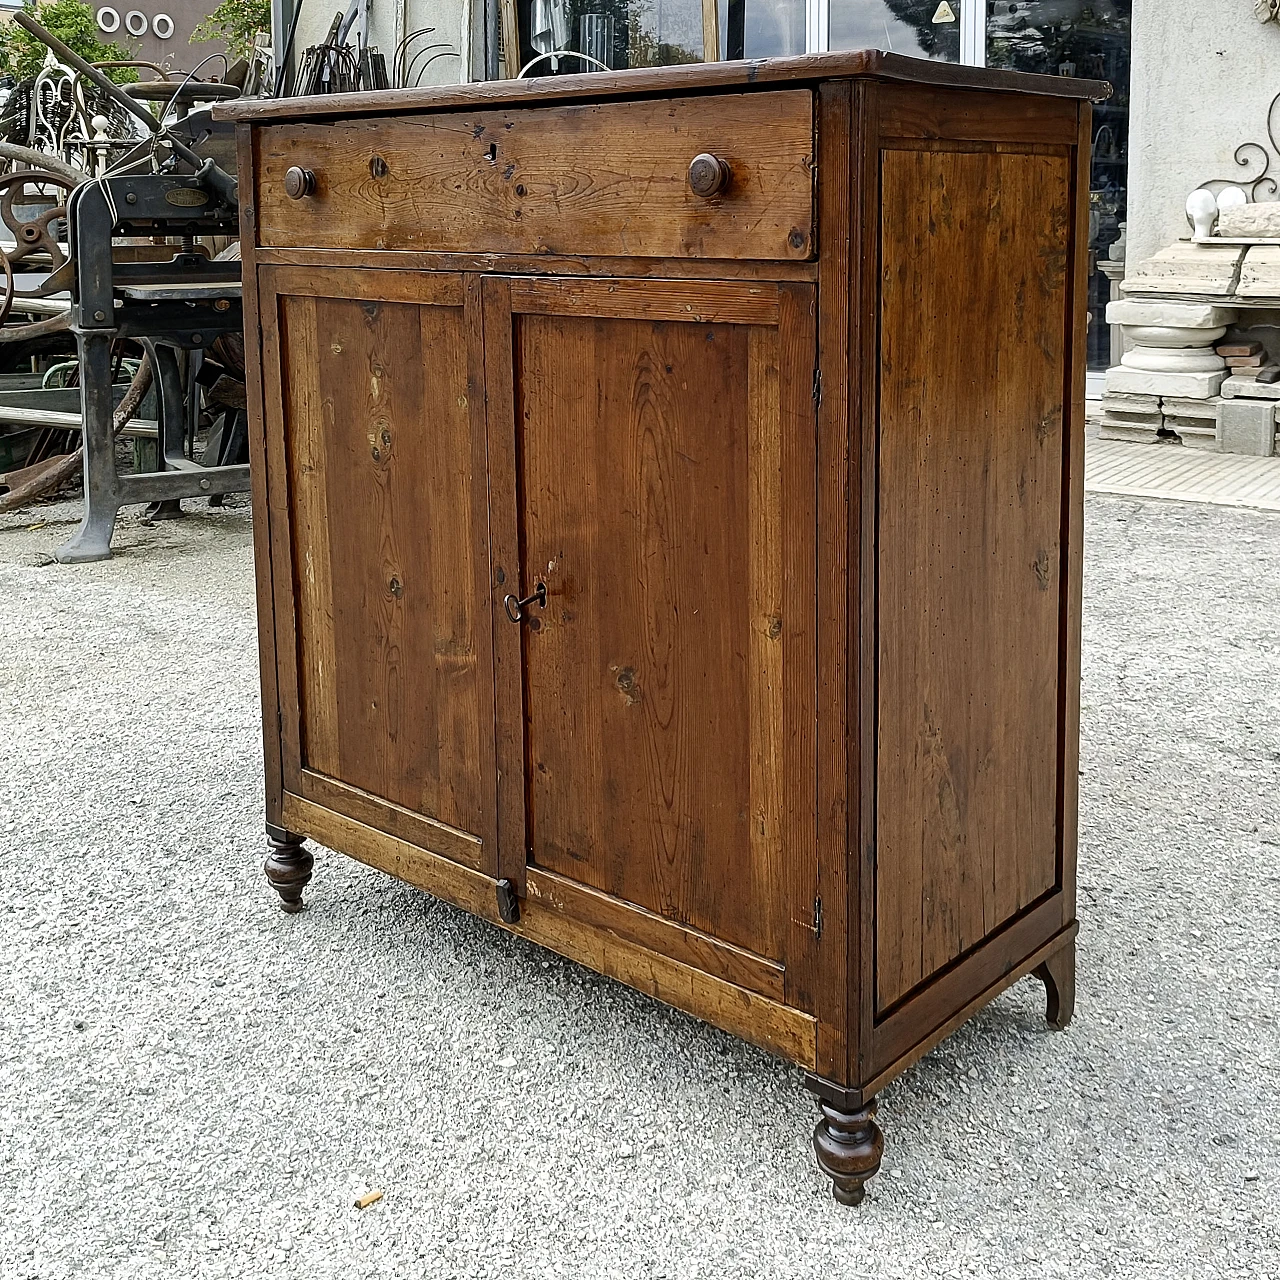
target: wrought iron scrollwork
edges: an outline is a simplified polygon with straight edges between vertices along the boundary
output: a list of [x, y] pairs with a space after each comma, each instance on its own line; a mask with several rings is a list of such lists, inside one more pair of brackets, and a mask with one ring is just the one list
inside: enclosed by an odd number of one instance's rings
[[[1233, 177], [1221, 177], [1204, 181], [1197, 189], [1209, 190], [1215, 197], [1227, 186], [1237, 186], [1244, 190], [1252, 203], [1269, 202], [1280, 198], [1280, 175], [1273, 173], [1273, 165], [1280, 163], [1280, 93], [1271, 100], [1266, 117], [1266, 131], [1270, 149], [1259, 141], [1248, 141], [1238, 145], [1233, 154], [1234, 162], [1246, 172]], [[1280, 12], [1280, 0], [1276, 1]]]

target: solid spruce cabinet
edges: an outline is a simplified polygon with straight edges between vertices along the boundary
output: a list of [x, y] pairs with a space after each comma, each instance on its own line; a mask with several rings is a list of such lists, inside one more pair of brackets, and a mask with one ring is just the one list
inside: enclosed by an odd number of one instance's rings
[[287, 910], [298, 910], [313, 866], [303, 838], [318, 840], [800, 1064], [822, 1105], [814, 1149], [840, 1200], [856, 1204], [881, 1158], [874, 1095], [998, 992], [1033, 970], [1047, 985], [1050, 1022], [1066, 1024], [1074, 996], [1076, 775], [1090, 98], [1106, 86], [949, 67], [873, 52], [226, 106], [239, 129], [269, 847], [266, 871]]

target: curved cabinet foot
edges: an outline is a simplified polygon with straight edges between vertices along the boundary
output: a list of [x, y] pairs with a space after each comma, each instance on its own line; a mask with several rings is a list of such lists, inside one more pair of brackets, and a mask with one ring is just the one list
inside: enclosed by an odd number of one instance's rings
[[1068, 944], [1047, 959], [1034, 970], [1034, 975], [1045, 984], [1047, 997], [1046, 1017], [1050, 1025], [1057, 1030], [1063, 1030], [1073, 1017], [1075, 1001], [1075, 967], [1076, 953], [1075, 942], [1073, 938]]
[[303, 837], [287, 831], [268, 828], [268, 854], [264, 864], [264, 874], [280, 897], [282, 910], [292, 914], [306, 909], [301, 894], [312, 877], [313, 857], [303, 844]]
[[823, 1098], [819, 1100], [822, 1117], [814, 1130], [813, 1143], [819, 1165], [833, 1181], [833, 1196], [840, 1204], [855, 1205], [861, 1203], [865, 1195], [865, 1183], [879, 1170], [884, 1146], [883, 1134], [874, 1118], [875, 1106], [874, 1100], [857, 1112], [844, 1112]]

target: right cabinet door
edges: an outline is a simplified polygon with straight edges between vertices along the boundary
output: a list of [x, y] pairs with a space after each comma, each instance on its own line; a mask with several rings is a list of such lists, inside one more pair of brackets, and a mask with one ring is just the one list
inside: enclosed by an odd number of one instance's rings
[[815, 515], [814, 292], [810, 285], [721, 282], [522, 280], [484, 281], [494, 565], [509, 607], [494, 609], [498, 675], [499, 831], [503, 873], [523, 883], [527, 868], [586, 887], [784, 966], [812, 921], [815, 896]]

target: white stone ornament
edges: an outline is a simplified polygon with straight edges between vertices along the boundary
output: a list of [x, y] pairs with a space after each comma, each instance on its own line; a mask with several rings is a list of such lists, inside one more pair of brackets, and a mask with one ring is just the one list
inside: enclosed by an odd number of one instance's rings
[[1218, 214], [1218, 203], [1211, 191], [1199, 187], [1188, 196], [1186, 204], [1186, 213], [1192, 225], [1195, 238], [1202, 239], [1210, 237]]
[[1280, 0], [1254, 0], [1254, 14], [1261, 23], [1273, 22], [1280, 22]]
[[1249, 203], [1249, 197], [1243, 189], [1237, 186], [1226, 186], [1217, 195], [1217, 206], [1220, 212], [1226, 209], [1237, 207]]

